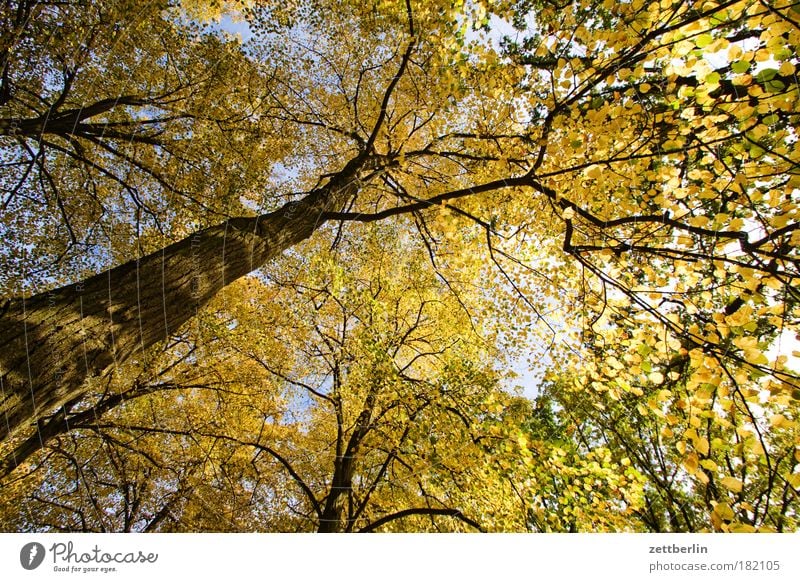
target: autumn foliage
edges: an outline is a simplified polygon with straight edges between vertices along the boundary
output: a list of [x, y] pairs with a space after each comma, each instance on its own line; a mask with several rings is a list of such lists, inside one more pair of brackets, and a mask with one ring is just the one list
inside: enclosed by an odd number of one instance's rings
[[0, 528], [11, 531], [735, 531], [795, 531], [800, 507], [800, 147], [798, 143], [800, 8], [790, 1], [413, 0], [249, 2], [45, 2], [18, 0], [0, 7], [0, 436]]

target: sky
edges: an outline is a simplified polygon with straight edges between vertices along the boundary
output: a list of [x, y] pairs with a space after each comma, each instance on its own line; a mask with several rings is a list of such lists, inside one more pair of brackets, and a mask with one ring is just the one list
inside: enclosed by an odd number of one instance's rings
[[[510, 387], [517, 387], [527, 398], [535, 398], [539, 392], [544, 373], [550, 361], [546, 346], [539, 346], [543, 351], [538, 358], [534, 354], [533, 359], [539, 359], [535, 365], [528, 364], [525, 358], [519, 358], [512, 367], [517, 376]], [[492, 14], [490, 21], [488, 34], [483, 31], [468, 30], [466, 36], [467, 41], [488, 41], [495, 48], [499, 50], [501, 40], [507, 36], [513, 40], [522, 34], [509, 23]], [[771, 347], [765, 352], [770, 359], [782, 355], [786, 357], [787, 365], [795, 371], [800, 371], [800, 339], [790, 332], [784, 331], [777, 338]], [[253, 38], [253, 34], [246, 22], [234, 20], [225, 15], [219, 23], [212, 26], [228, 33], [238, 36], [245, 44]], [[727, 64], [727, 50], [703, 56], [714, 69]], [[776, 65], [773, 60], [758, 64], [759, 70]], [[529, 16], [531, 28], [535, 27], [532, 12]], [[742, 45], [743, 50], [748, 50], [752, 47]]]

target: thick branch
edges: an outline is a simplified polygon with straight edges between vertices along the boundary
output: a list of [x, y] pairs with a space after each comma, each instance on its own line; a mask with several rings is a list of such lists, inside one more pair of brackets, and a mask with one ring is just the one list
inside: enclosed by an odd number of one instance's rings
[[82, 384], [87, 377], [102, 374], [112, 366], [167, 337], [192, 317], [225, 286], [258, 268], [277, 255], [310, 236], [324, 221], [324, 212], [339, 207], [356, 192], [359, 186], [359, 172], [366, 160], [360, 155], [349, 163], [323, 187], [274, 212], [256, 217], [239, 217], [200, 231], [157, 252], [114, 268], [83, 281], [28, 298], [14, 298], [8, 302], [0, 320], [0, 439], [82, 394]]
[[440, 515], [453, 517], [467, 524], [481, 532], [486, 532], [479, 523], [464, 515], [459, 510], [444, 508], [410, 508], [383, 517], [359, 530], [359, 533], [367, 533], [373, 531], [389, 522], [409, 516], [414, 515]]

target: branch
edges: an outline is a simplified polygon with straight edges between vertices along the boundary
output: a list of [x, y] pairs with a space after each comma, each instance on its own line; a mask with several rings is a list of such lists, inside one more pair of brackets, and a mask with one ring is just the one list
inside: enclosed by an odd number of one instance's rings
[[395, 88], [405, 71], [410, 60], [411, 55], [414, 49], [414, 27], [410, 4], [407, 0], [406, 4], [409, 18], [409, 25], [412, 38], [402, 58], [398, 71], [391, 81], [384, 94], [378, 117], [365, 146], [365, 153], [371, 152], [380, 130], [386, 118], [390, 100]]
[[502, 189], [530, 185], [530, 179], [526, 176], [496, 180], [479, 185], [456, 190], [445, 193], [411, 204], [396, 207], [369, 214], [356, 212], [325, 212], [322, 216], [323, 220], [344, 220], [360, 222], [373, 222], [393, 216], [426, 209], [450, 200]]
[[371, 532], [389, 522], [412, 515], [441, 515], [453, 517], [471, 526], [480, 532], [485, 533], [486, 530], [478, 523], [470, 518], [462, 514], [460, 510], [445, 508], [410, 508], [383, 517], [359, 530], [358, 533], [366, 533]]

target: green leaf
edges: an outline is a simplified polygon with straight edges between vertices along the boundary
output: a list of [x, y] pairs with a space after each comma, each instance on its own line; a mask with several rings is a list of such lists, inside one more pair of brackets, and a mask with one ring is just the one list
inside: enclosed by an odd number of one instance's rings
[[774, 93], [778, 93], [784, 90], [786, 86], [782, 81], [778, 79], [774, 79], [766, 83], [765, 86], [767, 92]]
[[778, 72], [777, 69], [771, 68], [767, 68], [762, 70], [755, 75], [755, 79], [758, 83], [763, 84], [768, 82], [775, 78]]
[[750, 67], [750, 62], [739, 60], [741, 61], [736, 61], [732, 63], [731, 68], [734, 73], [738, 74], [742, 74], [748, 71]]
[[714, 39], [709, 33], [705, 33], [698, 36], [695, 40], [695, 46], [702, 49], [706, 47], [712, 43]]
[[724, 23], [730, 20], [728, 12], [721, 10], [713, 15], [710, 21], [712, 25], [716, 26]]

